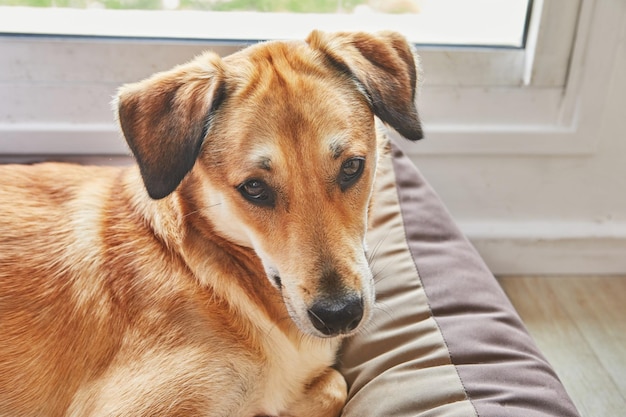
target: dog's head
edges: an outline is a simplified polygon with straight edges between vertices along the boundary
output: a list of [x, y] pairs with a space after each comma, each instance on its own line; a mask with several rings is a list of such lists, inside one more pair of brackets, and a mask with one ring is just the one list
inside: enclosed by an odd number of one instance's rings
[[149, 196], [155, 199], [164, 198], [179, 188], [190, 188], [203, 207], [201, 215], [216, 233], [239, 245], [253, 248], [262, 262], [268, 279], [280, 292], [292, 319], [303, 332], [324, 338], [352, 333], [370, 312], [374, 301], [373, 280], [365, 253], [365, 233], [378, 156], [377, 136], [374, 115], [412, 141], [423, 137], [415, 103], [417, 76], [416, 56], [403, 38], [391, 31], [377, 34], [313, 32], [305, 42], [270, 42], [256, 45], [223, 59], [213, 54], [204, 54], [189, 63], [121, 89], [118, 99], [120, 125], [137, 161]]

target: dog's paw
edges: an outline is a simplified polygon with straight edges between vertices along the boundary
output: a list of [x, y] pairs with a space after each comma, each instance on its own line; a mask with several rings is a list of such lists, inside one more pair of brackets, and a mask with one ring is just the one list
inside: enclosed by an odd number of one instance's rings
[[347, 384], [343, 376], [336, 370], [332, 368], [328, 368], [325, 372], [311, 382], [308, 386], [303, 396], [297, 403], [293, 404], [288, 413], [280, 416], [282, 417], [339, 417], [347, 398]]

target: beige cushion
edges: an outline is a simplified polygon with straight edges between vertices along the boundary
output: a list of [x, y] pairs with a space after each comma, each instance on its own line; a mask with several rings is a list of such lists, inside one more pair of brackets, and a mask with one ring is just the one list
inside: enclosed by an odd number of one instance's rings
[[346, 417], [383, 416], [460, 416], [502, 417], [579, 416], [553, 370], [538, 350], [503, 292], [472, 246], [459, 231], [438, 198], [409, 160], [392, 144], [391, 156], [383, 160], [373, 214], [373, 225], [368, 235], [368, 241], [377, 290], [377, 306], [372, 320], [363, 332], [347, 341], [340, 353], [339, 368], [350, 385], [349, 400], [342, 414]]

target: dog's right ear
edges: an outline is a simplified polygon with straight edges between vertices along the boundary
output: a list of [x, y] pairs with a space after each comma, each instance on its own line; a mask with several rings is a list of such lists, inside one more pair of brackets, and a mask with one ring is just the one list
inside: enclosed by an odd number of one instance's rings
[[213, 53], [205, 53], [188, 63], [155, 75], [141, 82], [124, 86], [120, 89], [117, 98], [118, 117], [123, 133], [138, 164], [148, 194], [154, 199], [164, 198], [174, 191], [195, 163], [209, 128], [212, 116], [224, 98], [225, 87], [221, 59]]

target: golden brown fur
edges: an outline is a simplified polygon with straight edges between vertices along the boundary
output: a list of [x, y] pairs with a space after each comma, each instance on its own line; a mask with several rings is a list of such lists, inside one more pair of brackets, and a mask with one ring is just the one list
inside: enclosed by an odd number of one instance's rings
[[378, 153], [374, 114], [412, 140], [422, 136], [414, 104], [417, 75], [414, 57], [405, 41], [396, 34], [312, 33], [306, 42], [274, 42], [257, 45], [222, 60], [209, 52], [191, 62], [121, 89], [117, 102], [120, 125], [139, 166], [125, 168], [87, 167], [53, 163], [0, 167], [0, 416], [338, 416], [347, 395], [343, 377], [331, 368], [340, 339], [358, 330], [370, 313], [374, 299], [372, 277], [367, 264], [363, 242]]

